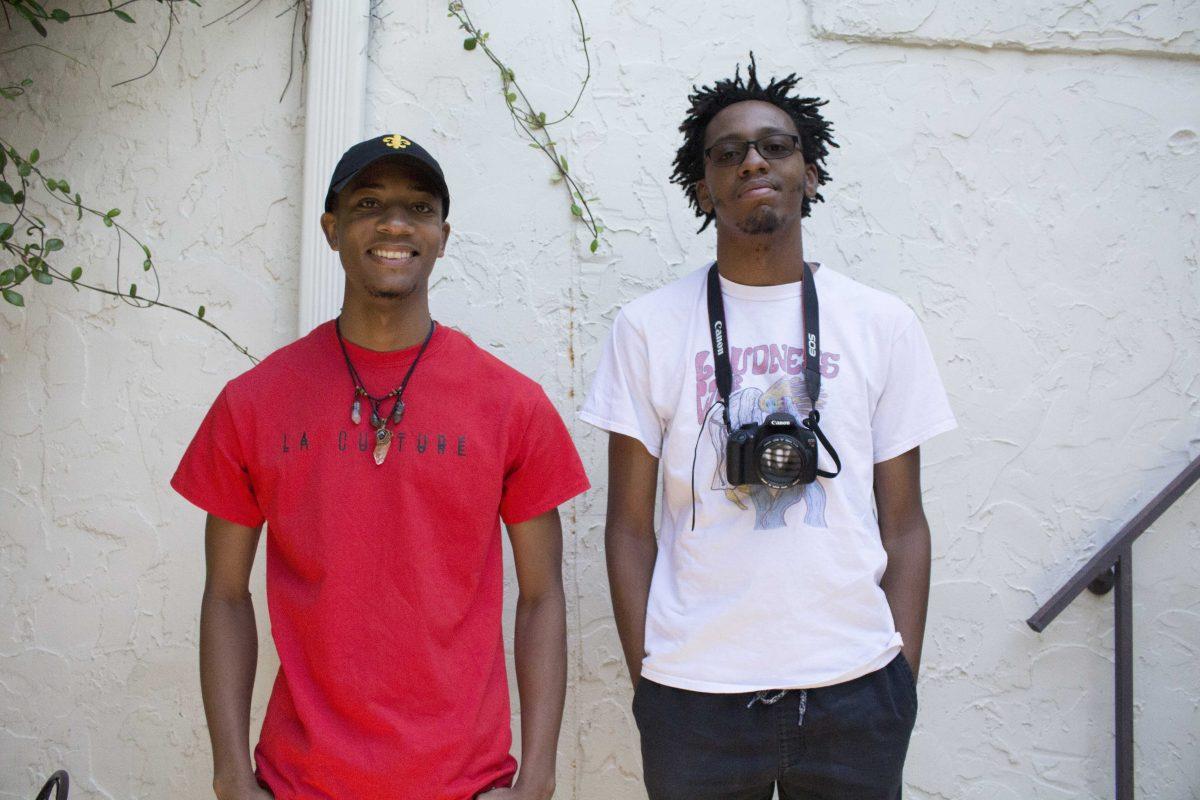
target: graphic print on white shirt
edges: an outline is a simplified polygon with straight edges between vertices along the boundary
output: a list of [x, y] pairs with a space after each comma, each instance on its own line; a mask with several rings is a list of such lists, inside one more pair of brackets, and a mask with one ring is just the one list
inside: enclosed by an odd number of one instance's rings
[[[734, 488], [725, 480], [726, 429], [717, 400], [706, 299], [707, 266], [631, 302], [616, 317], [580, 417], [587, 423], [640, 441], [659, 464], [662, 480], [657, 555], [647, 604], [643, 676], [680, 689], [720, 693], [824, 686], [849, 680], [884, 666], [902, 646], [880, 580], [887, 566], [873, 503], [874, 464], [899, 456], [956, 424], [916, 314], [898, 300], [823, 266], [813, 273], [821, 310], [821, 428], [842, 459], [841, 474], [781, 491], [758, 485]], [[810, 411], [803, 371], [800, 283], [746, 287], [721, 278], [733, 375], [729, 413], [733, 426], [762, 420], [773, 411], [787, 411], [800, 422]], [[822, 445], [817, 459], [822, 470], [835, 468]]]
[[[750, 503], [755, 511], [755, 530], [764, 530], [784, 527], [787, 510], [801, 501], [805, 504], [804, 524], [816, 528], [827, 528], [825, 517], [826, 493], [819, 481], [778, 489], [757, 482], [739, 486], [731, 485], [727, 480], [726, 457], [729, 432], [724, 423], [722, 415], [718, 408], [708, 415], [707, 434], [715, 453], [716, 463], [709, 486], [710, 490], [724, 492], [726, 498], [745, 511]], [[785, 411], [798, 421], [807, 417], [812, 405], [806, 392], [806, 378], [801, 374], [779, 378], [765, 391], [753, 386], [738, 389], [731, 394], [729, 404], [731, 426], [734, 430], [748, 423], [761, 424], [768, 414]], [[818, 402], [818, 412], [825, 403], [829, 382], [822, 381], [822, 392]]]

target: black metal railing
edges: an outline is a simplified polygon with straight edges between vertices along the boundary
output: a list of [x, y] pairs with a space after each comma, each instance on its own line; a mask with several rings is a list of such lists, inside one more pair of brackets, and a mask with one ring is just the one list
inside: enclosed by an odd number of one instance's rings
[[1085, 565], [1050, 598], [1026, 623], [1035, 631], [1042, 632], [1085, 588], [1101, 596], [1116, 587], [1114, 607], [1115, 649], [1115, 770], [1116, 800], [1134, 800], [1134, 750], [1132, 626], [1132, 543], [1200, 478], [1200, 457], [1197, 457], [1161, 492], [1135, 516]]

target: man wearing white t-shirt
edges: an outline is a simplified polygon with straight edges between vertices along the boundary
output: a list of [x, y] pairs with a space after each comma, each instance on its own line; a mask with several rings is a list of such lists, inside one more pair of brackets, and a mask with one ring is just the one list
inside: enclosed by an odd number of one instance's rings
[[[769, 800], [777, 789], [782, 800], [892, 800], [900, 797], [901, 773], [917, 707], [916, 688], [929, 587], [930, 536], [921, 501], [919, 444], [956, 425], [920, 323], [903, 302], [803, 258], [801, 223], [828, 177], [823, 163], [833, 136], [816, 99], [793, 96], [796, 75], [760, 85], [752, 58], [748, 73], [694, 91], [673, 173], [700, 217], [717, 225], [717, 261], [628, 304], [617, 317], [581, 417], [610, 433], [607, 559], [616, 621], [635, 691], [634, 712], [641, 736], [645, 781], [651, 800]], [[656, 542], [655, 495], [661, 463], [663, 500]]]

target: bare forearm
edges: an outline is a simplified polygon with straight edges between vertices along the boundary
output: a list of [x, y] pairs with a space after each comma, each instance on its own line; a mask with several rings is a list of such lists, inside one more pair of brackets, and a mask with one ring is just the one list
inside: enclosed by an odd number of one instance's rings
[[250, 594], [235, 600], [215, 597], [206, 591], [202, 604], [200, 630], [200, 660], [202, 697], [211, 740], [214, 766], [214, 789], [219, 797], [234, 797], [247, 786], [256, 786], [249, 751], [249, 723], [251, 699], [257, 660], [257, 634], [254, 610]]
[[606, 559], [615, 619], [622, 647], [632, 683], [636, 686], [640, 676], [644, 653], [647, 604], [657, 552], [657, 545], [652, 531], [636, 532], [611, 523], [606, 530]]
[[903, 639], [903, 650], [915, 673], [919, 672], [929, 594], [931, 550], [929, 526], [923, 517], [909, 522], [903, 528], [885, 532], [883, 543], [888, 555], [888, 565], [880, 583], [890, 606], [896, 626]]
[[514, 641], [515, 663], [521, 710], [522, 756], [516, 787], [529, 792], [529, 797], [550, 798], [554, 791], [556, 753], [564, 705], [566, 678], [566, 645], [565, 598], [560, 586], [556, 591], [545, 592], [534, 600], [519, 598], [517, 604]]

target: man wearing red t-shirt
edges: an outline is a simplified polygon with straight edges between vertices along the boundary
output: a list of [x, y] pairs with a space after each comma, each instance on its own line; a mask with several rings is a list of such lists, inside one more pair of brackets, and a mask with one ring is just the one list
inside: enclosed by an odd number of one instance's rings
[[[206, 511], [207, 578], [201, 613], [201, 686], [214, 754], [214, 790], [219, 800], [358, 800], [373, 797], [413, 800], [544, 800], [553, 794], [556, 749], [565, 692], [565, 615], [558, 506], [589, 486], [562, 420], [539, 386], [429, 316], [427, 282], [448, 238], [449, 194], [440, 166], [424, 149], [402, 135], [371, 139], [348, 150], [334, 171], [321, 224], [346, 273], [343, 312], [226, 385], [203, 422], [171, 482], [178, 492]], [[247, 582], [263, 523], [267, 524], [267, 599], [280, 664], [252, 766], [248, 748], [250, 699], [257, 659], [255, 617]], [[522, 769], [510, 755], [510, 715], [501, 623], [502, 567], [501, 518], [511, 539], [518, 583], [515, 655], [522, 724]]]

